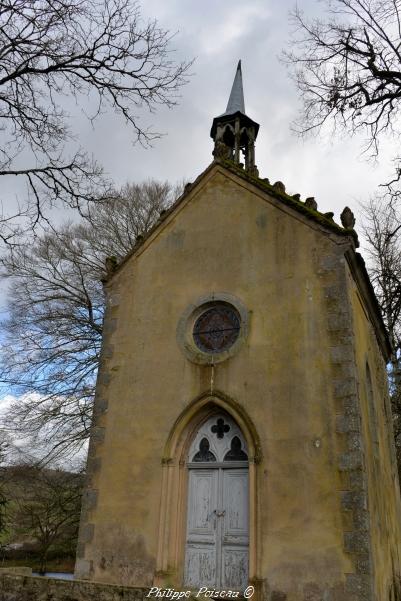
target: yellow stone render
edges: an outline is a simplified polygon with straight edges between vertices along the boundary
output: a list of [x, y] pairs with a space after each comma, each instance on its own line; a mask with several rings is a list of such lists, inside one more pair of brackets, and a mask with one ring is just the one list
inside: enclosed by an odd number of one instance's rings
[[[342, 254], [353, 242], [327, 230], [219, 165], [209, 170], [188, 195], [117, 272], [106, 287], [109, 295], [108, 320], [116, 320], [115, 330], [106, 336], [105, 347], [112, 347], [112, 354], [104, 352], [97, 395], [108, 400], [108, 410], [97, 418], [97, 426], [105, 428], [105, 439], [90, 450], [102, 464], [91, 476], [90, 488], [99, 492], [96, 504], [84, 519], [93, 526], [93, 537], [85, 545], [84, 561], [93, 566], [89, 578], [97, 581], [145, 586], [168, 584], [177, 588], [182, 586], [186, 499], [174, 500], [174, 490], [185, 491], [185, 466], [177, 466], [182, 456], [170, 456], [169, 442], [176, 421], [200, 397], [199, 410], [214, 400], [220, 407], [234, 407], [250, 423], [248, 436], [260, 445], [261, 459], [254, 464], [253, 574], [259, 598], [293, 601], [324, 598], [307, 596], [308, 591], [331, 591], [332, 599], [352, 599], [343, 593], [347, 575], [356, 572], [354, 557], [344, 549], [344, 532], [353, 529], [352, 520], [341, 506], [341, 492], [347, 485], [347, 477], [339, 468], [339, 457], [346, 449], [336, 430], [339, 403], [335, 400], [324, 284], [332, 277], [321, 266], [322, 256], [337, 256], [341, 270], [348, 273], [348, 290], [355, 322], [354, 343], [360, 390], [363, 432], [369, 488], [369, 508], [372, 512], [372, 537], [377, 599], [383, 599], [391, 580], [390, 555], [397, 571], [400, 515], [398, 485], [389, 453], [389, 431], [383, 407], [386, 392], [384, 364], [373, 329]], [[213, 391], [210, 395], [212, 367], [189, 362], [177, 341], [177, 324], [187, 307], [211, 292], [233, 294], [249, 309], [249, 336], [236, 355], [214, 366]], [[370, 360], [380, 424], [380, 467], [374, 471], [370, 448], [366, 402], [361, 385], [367, 355]], [[111, 381], [101, 383], [105, 374]]]

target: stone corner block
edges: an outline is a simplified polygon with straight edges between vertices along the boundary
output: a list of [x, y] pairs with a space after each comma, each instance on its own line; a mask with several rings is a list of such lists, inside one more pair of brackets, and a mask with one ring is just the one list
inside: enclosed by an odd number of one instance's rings
[[368, 532], [354, 531], [350, 532], [344, 532], [344, 548], [346, 552], [351, 553], [369, 553], [370, 540]]
[[92, 541], [93, 540], [94, 532], [94, 524], [88, 523], [83, 526], [80, 532], [79, 538], [81, 543], [87, 543]]
[[371, 579], [369, 575], [359, 574], [347, 574], [345, 588], [346, 592], [350, 593], [355, 595], [357, 599], [369, 601], [373, 598], [372, 596], [371, 583]]
[[92, 569], [92, 561], [83, 559], [77, 559], [75, 567], [74, 578], [78, 580], [84, 580], [90, 578], [91, 573]]
[[360, 450], [354, 450], [347, 452], [343, 454], [339, 457], [339, 467], [340, 471], [352, 471], [362, 467], [363, 462], [362, 459], [362, 454]]
[[91, 438], [92, 442], [94, 442], [99, 443], [104, 441], [105, 435], [105, 428], [100, 426], [94, 426], [91, 430]]

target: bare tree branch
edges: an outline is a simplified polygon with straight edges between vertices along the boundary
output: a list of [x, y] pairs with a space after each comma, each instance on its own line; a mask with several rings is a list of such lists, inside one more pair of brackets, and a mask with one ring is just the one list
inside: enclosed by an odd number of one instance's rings
[[57, 548], [73, 554], [75, 549], [77, 539], [80, 514], [83, 478], [81, 473], [72, 473], [61, 470], [45, 469], [30, 463], [6, 467], [2, 469], [8, 479], [7, 496], [10, 500], [10, 506], [7, 517], [9, 536], [12, 541], [28, 539], [35, 547], [40, 565], [39, 571], [45, 573], [49, 552]]
[[386, 195], [369, 201], [363, 205], [363, 232], [368, 245], [368, 271], [377, 296], [388, 332], [392, 347], [390, 376], [390, 390], [393, 418], [393, 423], [399, 473], [401, 474], [401, 214], [397, 204], [391, 195]]
[[105, 275], [105, 259], [111, 255], [121, 260], [135, 244], [137, 237], [150, 229], [178, 192], [168, 184], [150, 181], [142, 184], [128, 184], [108, 201], [100, 202], [84, 221], [74, 225], [70, 224], [39, 237], [34, 245], [13, 247], [2, 260], [3, 274], [11, 280], [8, 311], [9, 315], [3, 324], [5, 336], [0, 347], [0, 385], [20, 398], [10, 409], [6, 423], [8, 430], [22, 436], [36, 437], [47, 447], [49, 459], [61, 453], [79, 448], [89, 435], [95, 381], [101, 342], [104, 298], [101, 280]]
[[[153, 112], [158, 105], [172, 107], [177, 103], [179, 90], [184, 83], [190, 63], [173, 61], [170, 47], [172, 35], [159, 27], [156, 21], [144, 22], [137, 3], [126, 0], [7, 0], [0, 5], [0, 129], [3, 141], [0, 150], [0, 177], [16, 176], [25, 180], [30, 198], [29, 207], [15, 215], [15, 221], [31, 228], [44, 218], [48, 206], [60, 201], [73, 208], [85, 208], [88, 201], [110, 195], [110, 187], [104, 180], [101, 168], [79, 147], [68, 159], [65, 155], [65, 146], [75, 139], [65, 107], [65, 97], [72, 97], [77, 100], [89, 95], [96, 108], [89, 118], [93, 121], [106, 110], [110, 109], [119, 114], [132, 130], [136, 141], [146, 144], [161, 136], [143, 125], [137, 114], [144, 109]], [[0, 237], [10, 244], [11, 213], [0, 221]]]
[[295, 125], [295, 130], [302, 134], [319, 129], [330, 122], [334, 127], [353, 133], [360, 131], [366, 136], [365, 150], [377, 156], [381, 135], [388, 133], [400, 134], [399, 121], [401, 101], [401, 79], [400, 2], [391, 0], [325, 0], [327, 18], [319, 19], [306, 19], [301, 10], [297, 9], [291, 15], [294, 26], [293, 49], [284, 53], [283, 59], [290, 67], [291, 73], [301, 94], [303, 105], [301, 115]]

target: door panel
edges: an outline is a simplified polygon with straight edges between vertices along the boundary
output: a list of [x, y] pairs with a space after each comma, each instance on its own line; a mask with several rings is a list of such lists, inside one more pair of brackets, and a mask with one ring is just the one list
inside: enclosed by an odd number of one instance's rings
[[188, 534], [191, 539], [195, 537], [197, 541], [199, 535], [204, 535], [215, 538], [215, 522], [214, 511], [217, 506], [217, 492], [218, 470], [206, 470], [190, 470], [189, 477], [189, 495], [188, 518]]
[[224, 545], [222, 551], [223, 556], [222, 567], [222, 580], [221, 587], [243, 591], [248, 585], [248, 547], [241, 548]]
[[248, 524], [249, 520], [248, 513], [248, 470], [240, 469], [223, 470], [223, 500], [222, 505], [225, 510], [223, 536], [223, 542], [231, 543], [248, 544]]
[[248, 468], [225, 468], [221, 466], [208, 469], [189, 469], [188, 496], [187, 535], [185, 561], [185, 584], [193, 588], [202, 586], [217, 587], [221, 586], [234, 590], [243, 590], [247, 587], [248, 573], [249, 519], [248, 502]]
[[188, 494], [187, 539], [185, 566], [185, 584], [192, 586], [200, 586], [215, 585], [217, 565], [216, 548], [216, 520], [215, 511], [217, 504], [219, 469], [203, 470], [189, 470]]
[[215, 545], [208, 546], [204, 544], [199, 545], [188, 543], [186, 550], [185, 579], [185, 585], [192, 587], [198, 587], [203, 586], [214, 587], [216, 584], [217, 566], [216, 561], [216, 549]]
[[225, 510], [222, 537], [222, 569], [221, 580], [222, 586], [234, 589], [245, 589], [248, 581], [249, 512], [248, 507], [248, 469], [227, 469], [222, 472], [222, 484], [223, 506]]

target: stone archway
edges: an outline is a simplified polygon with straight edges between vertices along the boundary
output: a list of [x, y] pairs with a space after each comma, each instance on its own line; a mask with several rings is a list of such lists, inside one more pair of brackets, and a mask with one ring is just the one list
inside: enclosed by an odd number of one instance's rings
[[247, 414], [239, 404], [219, 391], [214, 391], [213, 395], [205, 393], [190, 403], [177, 419], [168, 437], [162, 462], [161, 501], [156, 575], [154, 584], [158, 586], [173, 585], [179, 587], [185, 583], [185, 554], [187, 539], [187, 505], [189, 480], [188, 457], [191, 445], [196, 438], [196, 434], [210, 418], [225, 415], [235, 423], [241, 434], [245, 451], [248, 456], [248, 521], [249, 535], [248, 576], [250, 584], [255, 584], [256, 600], [260, 578], [260, 548], [258, 496], [259, 464], [261, 460], [260, 442], [255, 427]]

